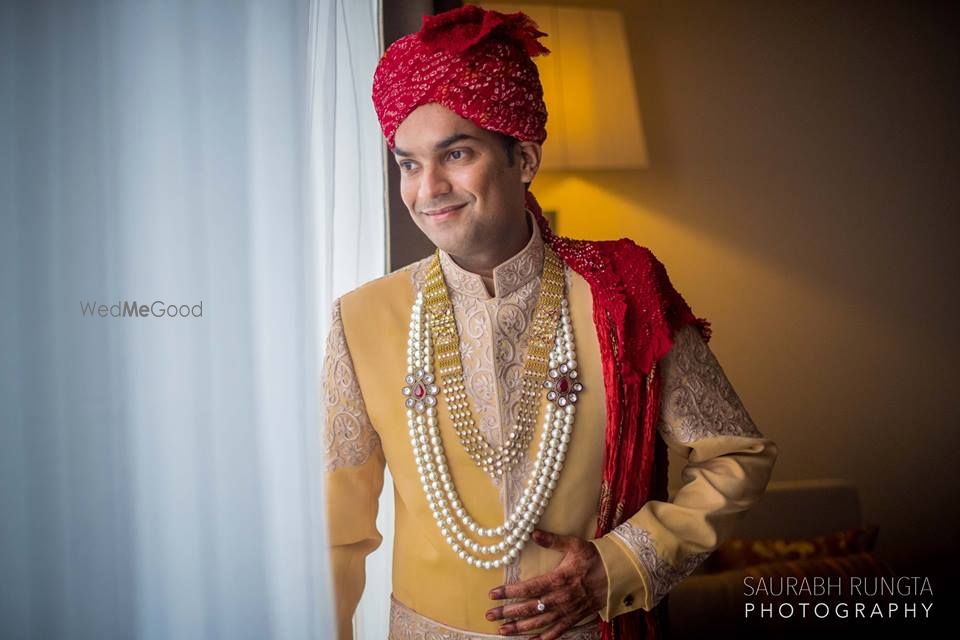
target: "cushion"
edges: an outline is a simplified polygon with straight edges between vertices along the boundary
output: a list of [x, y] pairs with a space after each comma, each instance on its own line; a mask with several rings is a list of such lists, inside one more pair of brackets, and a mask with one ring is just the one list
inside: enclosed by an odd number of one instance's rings
[[704, 563], [704, 571], [710, 573], [744, 568], [754, 565], [776, 562], [806, 560], [838, 557], [873, 551], [877, 541], [878, 526], [859, 527], [806, 538], [732, 538], [724, 542]]

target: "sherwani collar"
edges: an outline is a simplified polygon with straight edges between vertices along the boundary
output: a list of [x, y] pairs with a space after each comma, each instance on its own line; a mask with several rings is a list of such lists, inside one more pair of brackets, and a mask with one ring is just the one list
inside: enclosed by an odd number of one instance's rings
[[494, 296], [489, 294], [480, 275], [466, 270], [459, 266], [447, 252], [439, 250], [441, 268], [448, 287], [452, 290], [482, 300], [505, 297], [541, 275], [544, 261], [544, 243], [538, 224], [528, 210], [527, 216], [532, 228], [532, 234], [526, 246], [516, 254], [494, 268], [492, 273], [494, 282]]

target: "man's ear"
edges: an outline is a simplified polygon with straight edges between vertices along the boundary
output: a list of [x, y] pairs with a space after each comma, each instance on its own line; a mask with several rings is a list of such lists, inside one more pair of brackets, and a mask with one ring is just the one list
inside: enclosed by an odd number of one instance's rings
[[522, 181], [529, 184], [533, 180], [536, 175], [540, 165], [542, 154], [542, 149], [541, 145], [535, 142], [527, 141], [519, 141], [517, 145], [519, 158]]

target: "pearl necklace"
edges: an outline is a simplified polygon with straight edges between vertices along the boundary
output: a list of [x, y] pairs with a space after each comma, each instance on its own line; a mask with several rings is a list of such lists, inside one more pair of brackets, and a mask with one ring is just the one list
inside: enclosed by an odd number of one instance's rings
[[[549, 370], [542, 386], [548, 389], [543, 428], [533, 470], [513, 514], [500, 525], [490, 528], [481, 527], [466, 511], [452, 480], [439, 431], [436, 396], [440, 391], [434, 375], [432, 331], [423, 314], [424, 295], [418, 291], [411, 313], [406, 383], [403, 392], [406, 397], [408, 428], [415, 461], [427, 502], [442, 536], [454, 552], [471, 566], [486, 569], [498, 569], [515, 561], [547, 506], [560, 477], [574, 425], [578, 395], [584, 389], [578, 378], [575, 347], [567, 299], [561, 299], [560, 317], [553, 347], [549, 355]], [[497, 543], [479, 544], [469, 535], [500, 538]], [[493, 555], [495, 559], [483, 559], [480, 555]]]
[[[460, 350], [460, 339], [449, 294], [437, 251], [428, 271], [423, 288], [423, 302], [427, 322], [430, 326], [437, 369], [435, 378], [428, 381], [408, 381], [407, 408], [433, 402], [426, 391], [435, 392], [435, 383], [442, 386], [453, 428], [465, 451], [481, 469], [495, 480], [514, 467], [521, 459], [533, 438], [543, 382], [548, 373], [549, 352], [557, 334], [565, 285], [563, 262], [549, 247], [545, 246], [539, 295], [530, 326], [521, 377], [521, 395], [516, 424], [509, 428], [498, 448], [491, 446], [482, 435], [473, 416], [466, 392]], [[414, 344], [408, 341], [408, 355]]]

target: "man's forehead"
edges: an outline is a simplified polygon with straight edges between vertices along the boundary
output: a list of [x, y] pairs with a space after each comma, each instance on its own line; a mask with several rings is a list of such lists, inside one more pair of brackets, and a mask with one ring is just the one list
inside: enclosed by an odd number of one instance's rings
[[460, 139], [467, 138], [482, 140], [489, 138], [489, 133], [469, 120], [464, 118], [438, 103], [429, 103], [416, 108], [398, 127], [395, 137], [395, 151], [399, 155], [403, 155], [402, 150], [412, 150], [422, 147], [432, 148], [444, 141], [456, 137]]

